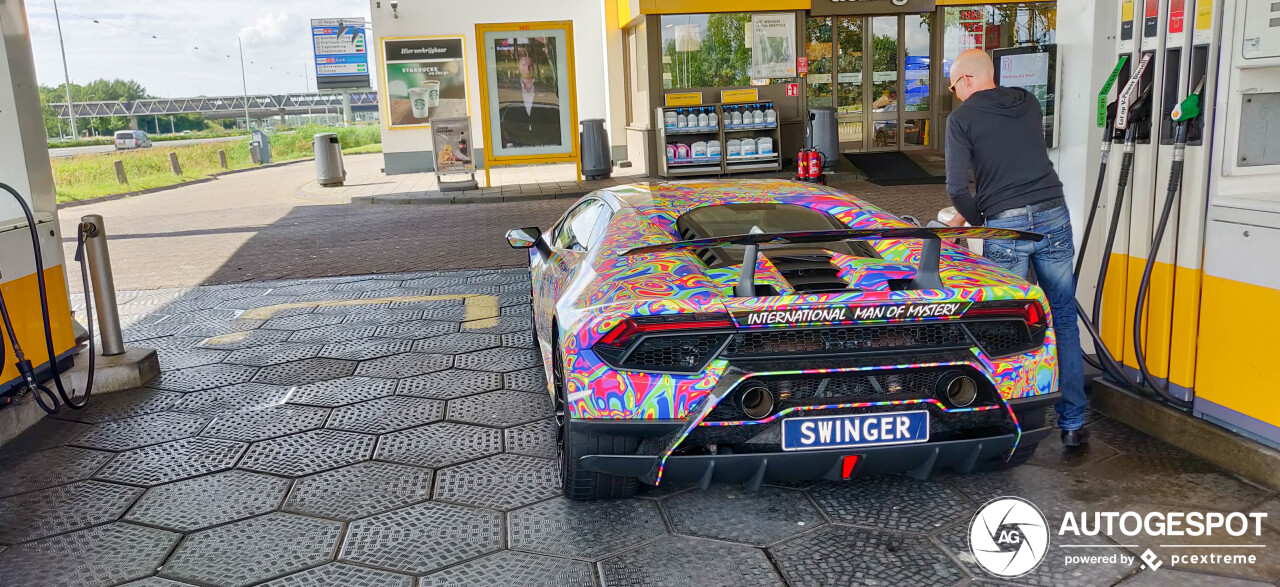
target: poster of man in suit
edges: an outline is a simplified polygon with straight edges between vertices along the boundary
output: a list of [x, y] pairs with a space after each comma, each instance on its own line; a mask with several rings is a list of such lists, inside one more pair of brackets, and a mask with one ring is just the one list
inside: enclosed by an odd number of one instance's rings
[[496, 66], [499, 128], [502, 145], [507, 148], [538, 147], [556, 147], [564, 145], [558, 65], [557, 39], [553, 37], [496, 38], [493, 48]]

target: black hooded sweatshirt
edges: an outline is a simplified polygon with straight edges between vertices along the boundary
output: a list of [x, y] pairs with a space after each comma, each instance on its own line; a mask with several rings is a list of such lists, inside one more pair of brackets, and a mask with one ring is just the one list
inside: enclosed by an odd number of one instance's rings
[[[1063, 196], [1062, 185], [1049, 159], [1044, 143], [1042, 111], [1036, 98], [1021, 88], [996, 87], [974, 93], [949, 115], [947, 126], [946, 149], [946, 178], [947, 192], [957, 209], [971, 225], [983, 225], [987, 216]], [[974, 174], [977, 194], [970, 194], [968, 179], [970, 167]]]

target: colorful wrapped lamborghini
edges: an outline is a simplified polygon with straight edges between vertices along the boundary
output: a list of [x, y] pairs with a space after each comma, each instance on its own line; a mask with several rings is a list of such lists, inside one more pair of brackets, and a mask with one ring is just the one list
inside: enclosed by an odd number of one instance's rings
[[958, 238], [1041, 240], [1038, 234], [987, 228], [921, 228], [840, 191], [813, 184], [768, 180], [637, 184], [594, 192], [580, 199], [546, 234], [537, 228], [514, 229], [506, 235], [512, 247], [529, 249], [535, 330], [558, 423], [563, 493], [574, 500], [626, 497], [645, 484], [743, 483], [751, 490], [763, 483], [903, 473], [922, 478], [943, 469], [964, 472], [1012, 466], [1027, 460], [1046, 433], [1044, 408], [1058, 400], [1055, 345], [1048, 305], [1041, 290], [949, 241]]

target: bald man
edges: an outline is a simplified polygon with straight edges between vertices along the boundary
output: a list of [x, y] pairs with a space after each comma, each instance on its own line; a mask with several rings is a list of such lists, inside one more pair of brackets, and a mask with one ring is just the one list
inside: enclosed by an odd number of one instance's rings
[[[1038, 282], [1049, 301], [1057, 346], [1061, 398], [1056, 407], [1063, 445], [1078, 446], [1087, 440], [1082, 427], [1087, 400], [1084, 390], [1083, 362], [1077, 320], [1073, 266], [1074, 253], [1072, 230], [1061, 183], [1050, 162], [1044, 142], [1042, 110], [1036, 98], [1023, 89], [999, 87], [994, 83], [994, 69], [990, 57], [980, 49], [962, 52], [950, 66], [950, 89], [963, 103], [948, 117], [946, 144], [946, 188], [959, 214], [951, 223], [1039, 232], [1047, 237], [1039, 243], [989, 240], [984, 242], [984, 257], [1025, 278], [1029, 265], [1034, 266]], [[973, 171], [976, 193], [969, 192], [969, 170]]]

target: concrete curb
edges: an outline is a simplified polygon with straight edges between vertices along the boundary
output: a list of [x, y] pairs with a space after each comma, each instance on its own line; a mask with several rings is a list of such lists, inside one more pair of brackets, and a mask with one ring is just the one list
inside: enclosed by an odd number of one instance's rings
[[57, 205], [57, 209], [71, 208], [96, 203], [105, 202], [164, 191], [214, 181], [222, 176], [277, 167], [285, 166], [308, 161], [313, 161], [314, 157], [306, 158], [240, 169], [217, 172], [203, 178], [175, 184], [142, 190], [61, 203]]

